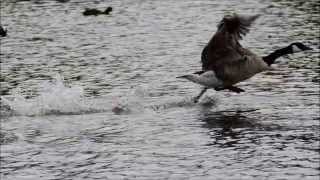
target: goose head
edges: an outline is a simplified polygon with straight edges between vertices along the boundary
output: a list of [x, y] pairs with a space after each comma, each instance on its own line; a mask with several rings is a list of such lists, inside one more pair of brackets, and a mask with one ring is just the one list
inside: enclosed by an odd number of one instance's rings
[[308, 50], [312, 50], [313, 49], [307, 46], [302, 43], [298, 42], [296, 42], [291, 44], [290, 43], [289, 47], [293, 54], [294, 53]]
[[112, 7], [107, 7], [105, 11], [103, 12], [106, 14], [108, 14], [113, 10]]

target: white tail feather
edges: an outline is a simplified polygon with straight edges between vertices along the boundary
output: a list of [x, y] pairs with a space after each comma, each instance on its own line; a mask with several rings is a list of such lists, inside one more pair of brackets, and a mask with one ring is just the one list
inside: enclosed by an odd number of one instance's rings
[[223, 84], [221, 80], [217, 78], [215, 72], [213, 71], [207, 71], [199, 75], [197, 74], [193, 74], [182, 76], [179, 78], [184, 78], [195, 83], [202, 85], [209, 88], [214, 88], [221, 87]]

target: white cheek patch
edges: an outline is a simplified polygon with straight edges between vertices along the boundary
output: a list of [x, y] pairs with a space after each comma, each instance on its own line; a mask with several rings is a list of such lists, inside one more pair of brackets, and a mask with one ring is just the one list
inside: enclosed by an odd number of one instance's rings
[[292, 48], [293, 53], [301, 52], [302, 50], [298, 47], [295, 45], [293, 45]]

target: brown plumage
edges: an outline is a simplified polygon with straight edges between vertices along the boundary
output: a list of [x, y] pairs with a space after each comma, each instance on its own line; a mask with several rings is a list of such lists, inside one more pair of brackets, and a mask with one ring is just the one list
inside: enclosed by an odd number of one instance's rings
[[[206, 91], [208, 88], [212, 88], [218, 91], [226, 89], [238, 93], [245, 91], [233, 85], [250, 78], [256, 74], [271, 69], [270, 66], [274, 63], [276, 59], [284, 55], [285, 55], [312, 49], [299, 42], [292, 43], [288, 46], [277, 50], [266, 56], [262, 57], [258, 56], [249, 50], [243, 47], [239, 42], [249, 31], [249, 29], [252, 24], [260, 15], [248, 16], [234, 14], [232, 15], [228, 15], [223, 18], [218, 25], [218, 29], [217, 31], [203, 50], [201, 56], [202, 70], [190, 75], [179, 76], [180, 78], [184, 78], [196, 83], [200, 84], [204, 87], [198, 96], [195, 97], [194, 101], [197, 102]], [[209, 78], [205, 75], [212, 74]]]
[[218, 29], [205, 48], [202, 53], [202, 69], [205, 71], [212, 70], [216, 72], [218, 78], [221, 79], [226, 87], [247, 79], [258, 73], [271, 68], [263, 60], [262, 58], [256, 55], [248, 49], [243, 48], [239, 42], [240, 39], [249, 32], [249, 28], [254, 21], [259, 17], [258, 15], [252, 16], [244, 16], [235, 14], [225, 16], [218, 25]]

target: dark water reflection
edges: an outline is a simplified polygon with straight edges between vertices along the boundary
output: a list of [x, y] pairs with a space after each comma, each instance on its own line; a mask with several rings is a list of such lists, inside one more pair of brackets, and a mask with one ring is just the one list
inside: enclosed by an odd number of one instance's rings
[[[276, 124], [263, 124], [263, 120], [259, 116], [259, 114], [253, 115], [255, 114], [251, 112], [257, 111], [253, 109], [251, 110], [240, 111], [240, 110], [232, 112], [228, 111], [221, 112], [217, 112], [206, 114], [201, 120], [205, 122], [204, 127], [210, 129], [210, 134], [214, 141], [212, 145], [219, 145], [222, 147], [232, 147], [243, 139], [247, 139], [246, 134], [251, 133], [257, 133], [257, 131], [279, 131], [282, 127]], [[254, 134], [250, 137], [252, 137], [252, 141], [250, 140], [251, 143], [256, 144], [255, 141], [259, 141], [258, 134]], [[227, 139], [231, 140], [226, 142]], [[250, 115], [247, 114], [250, 113]]]
[[[228, 158], [233, 159], [233, 161], [244, 165], [249, 169], [261, 170], [264, 171], [270, 167], [282, 169], [301, 168], [309, 167], [312, 163], [319, 160], [319, 158], [310, 156], [300, 159], [302, 151], [316, 154], [320, 152], [320, 148], [316, 142], [320, 142], [319, 134], [310, 129], [306, 131], [305, 130], [291, 129], [287, 127], [276, 124], [265, 123], [260, 115], [253, 113], [248, 114], [234, 111], [233, 113], [227, 112], [221, 112], [209, 113], [200, 119], [204, 122], [203, 127], [209, 129], [209, 134], [211, 138], [211, 143], [207, 144], [210, 148], [218, 147], [225, 149], [219, 154], [227, 159]], [[230, 151], [238, 152], [236, 154], [228, 155]], [[314, 166], [314, 172], [319, 171], [318, 167]], [[315, 173], [313, 177], [316, 178], [319, 174]], [[248, 162], [253, 162], [252, 166], [248, 165]], [[292, 131], [297, 132], [293, 134], [287, 133]], [[302, 164], [298, 162], [304, 162]]]

